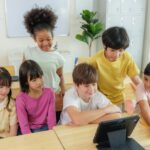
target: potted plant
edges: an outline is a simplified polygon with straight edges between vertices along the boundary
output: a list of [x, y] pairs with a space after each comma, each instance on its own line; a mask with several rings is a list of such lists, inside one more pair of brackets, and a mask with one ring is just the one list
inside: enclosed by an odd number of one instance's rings
[[91, 56], [92, 45], [93, 41], [97, 39], [101, 36], [101, 32], [103, 31], [104, 27], [102, 23], [100, 22], [99, 21], [96, 17], [96, 12], [91, 11], [87, 10], [83, 10], [80, 14], [83, 21], [81, 23], [81, 27], [79, 27], [83, 30], [81, 34], [77, 34], [76, 36], [76, 40], [77, 39], [88, 44], [89, 50], [89, 56]]

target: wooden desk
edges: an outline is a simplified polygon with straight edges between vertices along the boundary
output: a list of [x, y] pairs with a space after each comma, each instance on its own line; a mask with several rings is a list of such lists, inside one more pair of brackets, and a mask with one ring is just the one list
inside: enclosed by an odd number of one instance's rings
[[[65, 88], [66, 90], [71, 87], [73, 83], [71, 73], [66, 73], [64, 74]], [[13, 82], [12, 85], [12, 97], [15, 98], [17, 98], [15, 97], [19, 94], [20, 88], [19, 82]]]
[[[96, 145], [92, 143], [97, 127], [97, 125], [93, 124], [95, 125], [90, 125], [78, 127], [62, 126], [58, 126], [54, 128], [55, 131], [57, 135], [65, 149], [66, 150], [78, 150], [76, 149], [85, 150], [96, 150]], [[142, 145], [146, 150], [150, 150], [150, 128], [147, 128], [142, 125], [139, 123], [136, 127], [131, 136], [132, 137]]]
[[2, 139], [0, 139], [0, 149], [3, 150], [50, 150], [48, 149], [55, 150], [63, 150], [63, 148], [57, 137], [54, 132], [55, 131], [45, 131], [43, 132], [36, 133], [25, 135], [24, 135], [13, 137]]

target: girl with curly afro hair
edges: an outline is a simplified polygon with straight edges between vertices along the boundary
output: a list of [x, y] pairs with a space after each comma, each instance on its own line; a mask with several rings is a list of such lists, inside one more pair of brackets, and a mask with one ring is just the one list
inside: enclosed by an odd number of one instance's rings
[[43, 71], [44, 75], [44, 82], [45, 86], [51, 88], [55, 91], [56, 95], [56, 110], [59, 111], [62, 109], [62, 101], [65, 89], [64, 86], [63, 72], [64, 58], [56, 51], [52, 48], [53, 42], [53, 32], [55, 28], [57, 19], [57, 17], [53, 11], [47, 7], [43, 8], [36, 7], [27, 12], [24, 17], [24, 23], [28, 33], [29, 33], [34, 40], [36, 44], [36, 46], [28, 48], [24, 51], [24, 60], [28, 60], [30, 59], [35, 61], [39, 64]]

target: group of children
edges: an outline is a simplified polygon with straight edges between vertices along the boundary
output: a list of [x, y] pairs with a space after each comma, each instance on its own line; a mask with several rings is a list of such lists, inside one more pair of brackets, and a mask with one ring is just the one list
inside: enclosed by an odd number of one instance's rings
[[121, 117], [122, 110], [128, 111], [128, 108], [125, 108], [126, 97], [124, 94], [124, 80], [128, 75], [136, 86], [137, 103], [141, 109], [141, 114], [146, 121], [150, 126], [150, 64], [147, 65], [144, 72], [144, 82], [142, 82], [138, 75], [139, 71], [132, 57], [125, 50], [129, 45], [129, 39], [125, 29], [121, 27], [112, 27], [103, 32], [102, 39], [104, 47], [105, 48], [89, 59], [88, 63], [82, 63], [75, 66], [72, 75], [74, 85], [72, 88], [65, 92], [63, 75], [63, 69], [64, 59], [58, 52], [52, 49], [53, 41], [53, 30], [55, 26], [57, 18], [53, 11], [47, 8], [34, 8], [25, 15], [25, 26], [37, 45], [25, 51], [24, 56], [24, 60], [19, 69], [19, 79], [21, 91], [14, 102], [11, 96], [11, 77], [7, 70], [2, 67], [0, 69], [0, 138], [17, 135], [18, 123], [21, 130], [21, 134], [26, 134], [52, 129], [56, 124], [61, 110], [62, 110], [58, 124], [79, 125], [83, 125], [93, 123], [98, 123], [103, 121]]

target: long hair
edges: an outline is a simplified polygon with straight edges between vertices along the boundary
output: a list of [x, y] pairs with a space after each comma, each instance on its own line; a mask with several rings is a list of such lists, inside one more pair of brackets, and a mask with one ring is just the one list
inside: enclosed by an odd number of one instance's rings
[[[0, 86], [4, 86], [11, 87], [12, 80], [11, 77], [10, 73], [3, 67], [0, 67]], [[10, 101], [12, 97], [11, 98], [12, 92], [10, 87], [10, 90], [8, 94], [8, 101], [6, 107], [7, 110], [10, 111], [9, 106]]]

